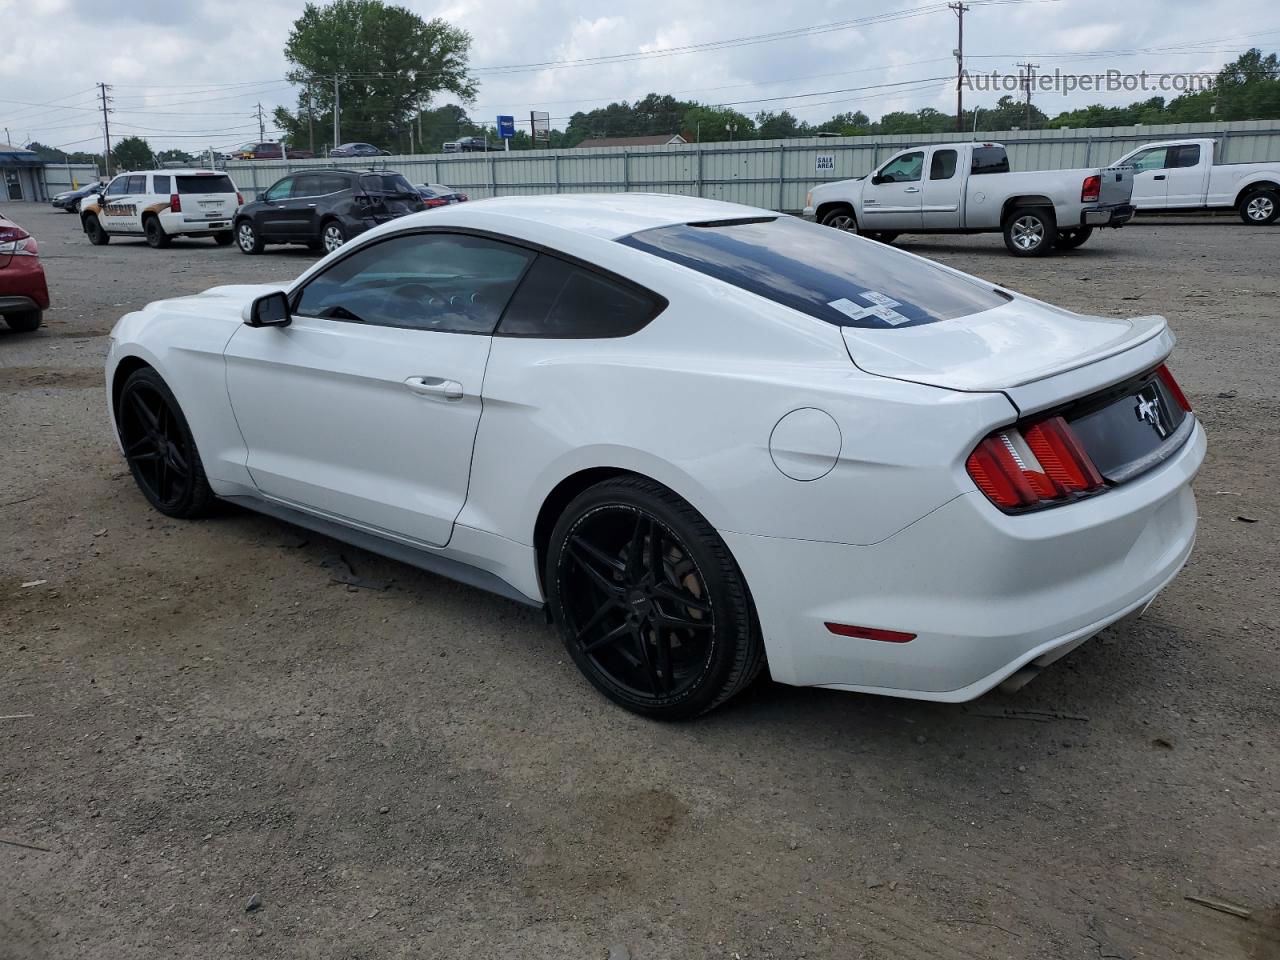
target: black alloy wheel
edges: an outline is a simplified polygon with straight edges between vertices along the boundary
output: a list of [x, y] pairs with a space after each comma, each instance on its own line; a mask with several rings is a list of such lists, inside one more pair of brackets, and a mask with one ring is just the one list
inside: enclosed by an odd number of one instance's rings
[[153, 506], [166, 515], [185, 518], [203, 515], [212, 506], [214, 499], [189, 427], [172, 393], [159, 375], [152, 368], [142, 368], [130, 375], [121, 392], [117, 413], [117, 423], [124, 453], [136, 483]]
[[580, 495], [563, 515], [552, 534], [546, 571], [550, 604], [569, 654], [591, 682], [611, 699], [634, 712], [665, 719], [684, 719], [707, 712], [749, 684], [763, 664], [763, 649], [742, 577], [720, 537], [692, 507], [658, 484], [638, 477], [606, 481]]

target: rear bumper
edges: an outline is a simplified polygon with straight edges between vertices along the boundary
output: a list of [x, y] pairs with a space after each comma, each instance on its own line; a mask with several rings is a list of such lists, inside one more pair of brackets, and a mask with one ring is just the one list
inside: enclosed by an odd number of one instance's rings
[[[1023, 516], [1002, 515], [978, 492], [961, 495], [885, 541], [867, 547], [722, 533], [742, 568], [755, 600], [773, 677], [782, 682], [953, 702], [976, 698], [1028, 663], [1046, 661], [1148, 603], [1177, 573], [1192, 552], [1197, 514], [1190, 484], [1204, 457], [1205, 436], [1200, 424], [1179, 452], [1150, 473], [1090, 500]], [[909, 643], [891, 643], [837, 636], [825, 628], [827, 621], [917, 634]]]
[[23, 311], [33, 309], [46, 310], [51, 304], [45, 274], [38, 258], [31, 256], [11, 256], [7, 265], [0, 272], [0, 311]]
[[1082, 211], [1081, 226], [1091, 226], [1120, 227], [1132, 219], [1136, 208], [1130, 203], [1116, 205], [1098, 206], [1086, 208]]

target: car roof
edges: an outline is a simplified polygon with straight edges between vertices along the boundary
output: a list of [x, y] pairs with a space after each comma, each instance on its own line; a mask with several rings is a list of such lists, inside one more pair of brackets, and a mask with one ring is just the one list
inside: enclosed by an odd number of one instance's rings
[[186, 176], [204, 175], [213, 176], [226, 176], [225, 172], [203, 168], [165, 168], [163, 169], [148, 169], [140, 170], [120, 171], [114, 176], [158, 174], [163, 175]]
[[452, 225], [466, 226], [469, 220], [477, 221], [476, 225], [499, 218], [536, 223], [610, 240], [651, 228], [694, 222], [780, 216], [777, 212], [739, 204], [677, 195], [638, 193], [578, 194], [498, 197], [452, 206], [447, 216], [435, 211], [413, 214], [402, 222], [440, 223], [447, 219]]

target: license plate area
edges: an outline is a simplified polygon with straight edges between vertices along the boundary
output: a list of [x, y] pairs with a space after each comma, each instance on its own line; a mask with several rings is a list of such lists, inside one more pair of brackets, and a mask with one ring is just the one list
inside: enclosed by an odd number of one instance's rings
[[1066, 413], [1066, 419], [1102, 476], [1110, 483], [1122, 483], [1151, 468], [1173, 452], [1184, 442], [1190, 425], [1187, 414], [1154, 372], [1135, 381], [1131, 381], [1087, 403], [1086, 407]]

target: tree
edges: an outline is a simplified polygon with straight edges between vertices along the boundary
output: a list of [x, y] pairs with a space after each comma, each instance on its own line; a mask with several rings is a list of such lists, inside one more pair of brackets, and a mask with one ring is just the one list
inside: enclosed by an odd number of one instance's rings
[[335, 0], [326, 7], [308, 3], [294, 25], [283, 52], [293, 66], [286, 79], [302, 87], [295, 112], [278, 107], [273, 116], [291, 142], [301, 145], [310, 141], [309, 125], [319, 139], [331, 130], [334, 107], [334, 76], [338, 77], [341, 134], [344, 140], [391, 144], [407, 141], [409, 125], [440, 91], [450, 91], [467, 103], [475, 97], [475, 87], [466, 74], [472, 37], [438, 18], [427, 21], [408, 9], [375, 0]]
[[782, 139], [802, 136], [807, 130], [807, 124], [800, 124], [789, 111], [784, 110], [780, 113], [776, 113], [764, 111], [758, 113], [755, 119], [757, 130], [757, 136], [762, 139]]
[[113, 146], [112, 153], [114, 172], [147, 169], [154, 165], [153, 153], [147, 141], [136, 136], [130, 136], [122, 139]]
[[196, 162], [196, 158], [184, 151], [176, 148], [172, 148], [160, 152], [156, 156], [157, 162], [161, 165], [168, 163], [177, 163], [192, 164]]
[[732, 138], [736, 140], [752, 138], [756, 135], [755, 121], [736, 110], [695, 104], [686, 109], [683, 119], [682, 131], [686, 138], [694, 141], [707, 142], [728, 141], [731, 137], [730, 131], [726, 127], [732, 126], [736, 128], [732, 133]]

